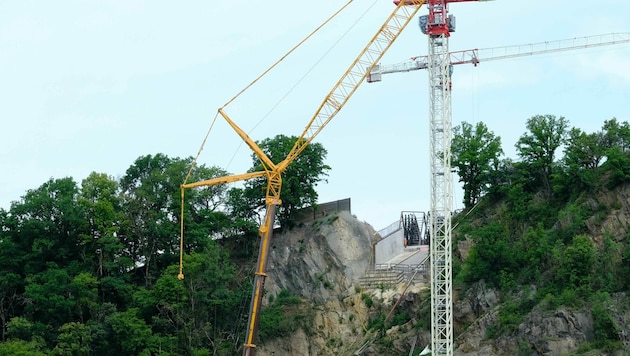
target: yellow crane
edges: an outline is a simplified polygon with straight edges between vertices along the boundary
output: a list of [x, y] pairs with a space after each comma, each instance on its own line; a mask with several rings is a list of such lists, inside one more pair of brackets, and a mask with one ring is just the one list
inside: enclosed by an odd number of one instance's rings
[[[371, 70], [379, 61], [422, 6], [427, 0], [408, 0], [395, 2], [396, 6], [391, 14], [327, 95], [284, 160], [275, 164], [248, 135], [228, 116], [224, 108], [236, 98], [233, 98], [217, 111], [221, 115], [262, 162], [263, 170], [259, 171], [215, 178], [193, 183], [184, 182], [181, 186], [181, 195], [183, 203], [185, 189], [229, 183], [263, 177], [267, 179], [267, 186], [265, 202], [266, 208], [265, 218], [259, 229], [260, 244], [247, 325], [247, 332], [242, 355], [253, 356], [255, 352], [264, 285], [267, 275], [268, 250], [272, 236], [276, 207], [281, 204], [280, 195], [282, 184], [282, 174], [286, 169], [303, 151], [307, 146], [341, 109], [361, 84], [365, 81]], [[183, 218], [181, 218], [180, 271], [178, 278], [183, 280]], [[349, 2], [331, 17], [335, 16], [349, 4]], [[265, 75], [273, 66], [262, 74]], [[298, 46], [308, 39], [309, 35]]]

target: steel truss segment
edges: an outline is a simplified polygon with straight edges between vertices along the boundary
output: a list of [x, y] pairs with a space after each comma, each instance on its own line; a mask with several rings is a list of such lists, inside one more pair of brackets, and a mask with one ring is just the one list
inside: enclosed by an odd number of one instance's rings
[[427, 67], [429, 73], [430, 113], [430, 138], [431, 192], [430, 231], [431, 281], [431, 331], [432, 335], [431, 348], [433, 355], [452, 355], [453, 349], [452, 320], [452, 295], [451, 276], [452, 272], [451, 251], [451, 222], [452, 200], [451, 151], [451, 70], [450, 55], [448, 51], [449, 36], [445, 32], [437, 35], [429, 35], [429, 51]]
[[345, 104], [359, 87], [361, 83], [365, 81], [371, 70], [380, 60], [396, 39], [417, 13], [424, 2], [419, 0], [408, 6], [402, 4], [398, 5], [394, 11], [387, 19], [383, 25], [370, 41], [327, 95], [299, 138], [295, 145], [287, 156], [287, 160], [291, 161], [300, 154], [322, 129], [326, 126]]

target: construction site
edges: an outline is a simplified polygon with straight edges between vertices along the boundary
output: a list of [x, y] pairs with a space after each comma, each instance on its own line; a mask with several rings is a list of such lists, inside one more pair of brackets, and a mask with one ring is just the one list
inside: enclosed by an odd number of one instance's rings
[[[462, 2], [478, 2], [475, 0], [395, 0], [392, 12], [323, 100], [293, 147], [284, 160], [274, 163], [258, 146], [228, 113], [227, 107], [248, 89], [303, 43], [301, 42], [217, 111], [217, 116], [225, 120], [262, 163], [264, 170], [211, 179], [199, 182], [185, 182], [182, 186], [182, 200], [186, 189], [230, 183], [263, 177], [267, 180], [266, 217], [260, 228], [260, 246], [243, 355], [254, 355], [269, 259], [268, 254], [276, 219], [275, 211], [281, 204], [282, 174], [341, 110], [363, 83], [380, 82], [385, 74], [423, 70], [427, 70], [429, 94], [427, 99], [429, 131], [428, 135], [430, 160], [428, 189], [430, 193], [430, 206], [426, 213], [402, 212], [399, 221], [381, 231], [381, 240], [374, 251], [374, 267], [371, 278], [394, 278], [398, 283], [401, 276], [419, 273], [428, 279], [431, 293], [431, 351], [433, 355], [453, 355], [452, 227], [453, 203], [453, 175], [451, 163], [452, 111], [453, 69], [455, 65], [466, 64], [476, 66], [483, 62], [625, 43], [630, 42], [630, 35], [615, 33], [587, 37], [494, 48], [451, 51], [449, 41], [456, 28], [455, 16], [450, 12], [450, 6]], [[380, 65], [381, 58], [407, 26], [414, 21], [427, 39], [427, 55], [412, 57], [412, 61], [395, 65]], [[419, 10], [424, 7], [429, 13], [418, 17]], [[393, 276], [398, 269], [411, 269]], [[319, 28], [304, 38], [306, 42]], [[322, 26], [335, 17], [337, 13], [324, 22]], [[180, 270], [180, 279], [185, 278]]]
[[92, 355], [397, 356], [626, 355], [630, 349], [630, 88], [628, 3], [611, 0], [594, 3], [565, 0], [535, 5], [505, 0], [341, 0], [314, 3], [254, 2], [246, 3], [192, 1], [182, 5], [166, 2], [79, 2], [69, 7], [11, 2], [0, 4], [1, 115], [7, 118], [4, 170], [21, 173], [3, 178], [0, 239], [0, 355]]

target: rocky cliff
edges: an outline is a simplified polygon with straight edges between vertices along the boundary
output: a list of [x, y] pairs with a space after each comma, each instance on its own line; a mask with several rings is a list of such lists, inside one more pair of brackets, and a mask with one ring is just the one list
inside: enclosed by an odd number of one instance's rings
[[[400, 295], [402, 286], [398, 288], [368, 290], [360, 287], [359, 280], [368, 268], [375, 231], [369, 224], [359, 221], [348, 212], [342, 212], [321, 218], [312, 223], [275, 236], [270, 250], [265, 299], [266, 303], [285, 288], [299, 296], [314, 309], [314, 317], [310, 326], [285, 337], [262, 342], [256, 353], [261, 356], [277, 355], [383, 355], [380, 345], [372, 345], [379, 336], [369, 327], [378, 317], [387, 313]], [[417, 332], [403, 332], [399, 326], [390, 332], [392, 343], [397, 343], [396, 349], [409, 350]], [[401, 303], [401, 308], [418, 310], [416, 299], [425, 287], [416, 284], [407, 290], [407, 297]], [[414, 319], [406, 324], [406, 330], [413, 330]]]
[[[261, 342], [257, 353], [262, 356], [273, 355], [408, 355], [413, 348], [415, 355], [430, 342], [428, 292], [426, 285], [416, 283], [409, 286], [402, 284], [395, 288], [363, 288], [358, 281], [368, 268], [375, 231], [368, 223], [361, 222], [347, 212], [343, 212], [321, 218], [309, 224], [274, 236], [269, 259], [269, 276], [266, 288], [266, 302], [283, 290], [288, 290], [299, 296], [312, 309], [314, 317], [309, 325], [290, 335]], [[521, 305], [536, 293], [536, 285], [529, 286], [515, 296], [506, 296], [480, 281], [469, 289], [456, 291], [454, 297], [455, 355], [603, 355], [625, 355], [624, 351], [580, 350], [581, 344], [593, 342], [597, 317], [589, 307], [575, 309], [564, 307], [551, 308], [532, 301], [531, 310], [515, 323], [509, 333], [496, 333], [495, 328], [510, 298], [517, 298]], [[582, 199], [582, 204], [599, 213], [583, 221], [594, 245], [600, 244], [606, 233], [619, 243], [627, 238], [630, 219], [630, 186], [611, 192]], [[629, 330], [628, 297], [623, 293], [617, 293], [606, 305], [621, 341], [630, 350]], [[455, 255], [463, 259], [467, 258], [472, 242], [464, 240], [457, 244]], [[383, 321], [393, 311], [403, 315], [394, 322]], [[569, 223], [560, 219], [558, 225]]]

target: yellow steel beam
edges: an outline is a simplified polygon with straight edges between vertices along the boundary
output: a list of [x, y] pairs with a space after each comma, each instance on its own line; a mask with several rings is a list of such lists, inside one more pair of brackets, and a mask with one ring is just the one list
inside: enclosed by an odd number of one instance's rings
[[222, 109], [219, 109], [218, 112], [228, 123], [243, 140], [250, 148], [261, 160], [266, 167], [270, 170], [275, 170], [276, 166], [252, 139], [237, 125], [236, 125]]
[[181, 185], [182, 188], [186, 189], [205, 186], [210, 186], [214, 185], [231, 183], [239, 181], [247, 180], [255, 178], [262, 177], [269, 173], [266, 171], [258, 171], [254, 172], [227, 176], [219, 177], [198, 182], [193, 183], [189, 183]]

